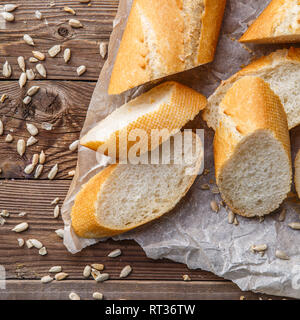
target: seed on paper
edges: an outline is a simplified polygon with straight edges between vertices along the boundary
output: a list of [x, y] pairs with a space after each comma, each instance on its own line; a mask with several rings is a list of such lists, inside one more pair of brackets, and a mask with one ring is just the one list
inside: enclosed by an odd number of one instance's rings
[[217, 213], [219, 211], [219, 207], [217, 203], [216, 204], [216, 200], [215, 202], [214, 200], [210, 202], [211, 209], [215, 212]]
[[47, 254], [47, 252], [46, 247], [43, 247], [39, 249], [39, 254], [43, 256]]
[[79, 20], [75, 19], [70, 19], [69, 21], [69, 25], [74, 28], [79, 28], [83, 27], [83, 26]]
[[277, 258], [284, 260], [289, 260], [290, 258], [286, 253], [280, 250], [276, 250], [275, 255]]
[[27, 94], [28, 96], [32, 96], [34, 95], [39, 91], [40, 87], [38, 86], [32, 86], [32, 87], [28, 89]]
[[70, 13], [74, 15], [76, 15], [76, 14], [75, 10], [67, 6], [65, 6], [64, 9], [64, 11]]
[[30, 164], [26, 166], [24, 170], [25, 173], [27, 174], [31, 174], [32, 173], [34, 169], [34, 165], [32, 164]]
[[52, 180], [53, 179], [54, 179], [58, 171], [58, 164], [55, 164], [50, 171], [48, 175], [48, 179]]
[[20, 238], [17, 239], [19, 247], [23, 247], [25, 243], [24, 239]]
[[9, 142], [8, 143], [12, 142], [14, 138], [13, 137], [11, 134], [7, 134], [6, 139], [5, 137], [5, 142]]
[[32, 100], [30, 96], [26, 96], [23, 100], [23, 103], [26, 105], [28, 105], [31, 101]]
[[13, 4], [5, 4], [3, 8], [5, 10], [3, 11], [10, 12], [11, 12], [15, 10], [18, 6], [19, 5]]
[[79, 140], [76, 140], [69, 145], [69, 150], [73, 152], [73, 151], [77, 150], [79, 144]]
[[35, 239], [29, 239], [34, 247], [38, 249], [40, 249], [44, 246], [43, 245], [39, 240]]
[[34, 46], [34, 42], [31, 36], [27, 34], [24, 34], [23, 38], [25, 42], [29, 45]]
[[118, 249], [111, 251], [108, 255], [108, 257], [113, 258], [120, 256], [122, 252], [121, 251], [120, 249]]
[[60, 199], [59, 197], [55, 198], [51, 203], [51, 205], [55, 205], [59, 203]]
[[24, 87], [27, 81], [27, 76], [25, 72], [22, 72], [19, 79], [19, 84], [20, 88]]
[[37, 64], [36, 67], [36, 69], [41, 76], [45, 78], [46, 78], [47, 74], [45, 67], [41, 64]]
[[82, 65], [78, 67], [77, 70], [77, 74], [80, 76], [84, 73], [86, 72], [86, 66]]
[[68, 277], [68, 274], [63, 272], [61, 272], [55, 275], [55, 280], [59, 281], [63, 280]]
[[24, 73], [25, 71], [26, 66], [25, 64], [25, 60], [23, 56], [19, 56], [17, 59], [18, 64], [20, 68]]
[[51, 55], [49, 56], [53, 58], [54, 57], [61, 51], [61, 47], [60, 45], [56, 45], [52, 47], [48, 50], [48, 54]]
[[54, 218], [58, 218], [60, 213], [60, 210], [59, 205], [56, 205], [54, 209]]
[[103, 42], [100, 42], [99, 48], [100, 54], [100, 56], [103, 58], [101, 59], [105, 59], [107, 52], [107, 43]]
[[50, 268], [49, 271], [51, 273], [58, 273], [62, 271], [62, 267], [60, 266], [54, 266]]
[[29, 133], [33, 136], [34, 136], [38, 134], [38, 129], [35, 125], [30, 123], [26, 123], [26, 128]]
[[48, 283], [53, 281], [53, 278], [50, 276], [49, 275], [42, 277], [41, 280], [42, 283]]
[[32, 80], [34, 80], [35, 76], [35, 74], [32, 69], [28, 69], [27, 71], [26, 69], [26, 73], [27, 79], [31, 81]]
[[15, 21], [14, 20], [15, 18], [13, 14], [8, 12], [3, 12], [2, 15], [5, 20], [9, 22]]
[[29, 226], [28, 223], [24, 222], [22, 223], [21, 223], [15, 226], [12, 230], [12, 231], [17, 232], [17, 233], [22, 232], [28, 229]]
[[293, 222], [287, 225], [289, 226], [289, 227], [295, 230], [300, 230], [300, 222]]
[[0, 99], [1, 103], [5, 103], [4, 102], [8, 97], [8, 95], [6, 94], [2, 94]]
[[41, 20], [43, 18], [42, 13], [38, 10], [36, 10], [35, 13], [35, 17], [39, 20]]
[[43, 150], [42, 150], [39, 156], [39, 162], [40, 164], [44, 164], [46, 160], [46, 156]]
[[87, 278], [90, 276], [91, 272], [91, 268], [88, 264], [87, 267], [86, 265], [83, 271], [83, 275], [86, 279]]
[[41, 174], [43, 170], [43, 165], [39, 164], [36, 169], [34, 176], [35, 179], [37, 179]]
[[56, 231], [55, 229], [55, 233], [58, 234], [56, 235], [63, 239], [64, 237], [64, 230], [62, 229], [58, 229]]
[[34, 137], [32, 136], [27, 140], [26, 145], [27, 146], [31, 146], [39, 141]]
[[69, 299], [72, 300], [80, 300], [80, 296], [76, 293], [75, 292], [71, 292], [69, 295]]
[[95, 300], [102, 300], [103, 298], [103, 294], [99, 292], [94, 292], [93, 295], [92, 295]]
[[17, 151], [20, 156], [23, 156], [24, 152], [25, 154], [25, 149], [26, 147], [24, 139], [19, 139], [17, 143]]
[[9, 78], [11, 76], [12, 72], [12, 70], [10, 64], [9, 65], [8, 61], [6, 61], [3, 66], [3, 72], [2, 72], [4, 77], [7, 78]]
[[120, 278], [124, 278], [128, 276], [132, 271], [132, 267], [130, 265], [126, 265], [128, 266], [125, 266], [122, 270], [120, 274]]

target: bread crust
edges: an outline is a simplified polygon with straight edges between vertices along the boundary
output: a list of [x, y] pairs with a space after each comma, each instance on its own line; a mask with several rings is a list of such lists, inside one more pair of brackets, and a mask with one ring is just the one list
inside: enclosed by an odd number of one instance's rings
[[[184, 26], [183, 0], [157, 0], [153, 1], [145, 0], [133, 0], [132, 6], [114, 65], [110, 81], [108, 92], [110, 94], [118, 94], [144, 83], [186, 70], [184, 55], [185, 27]], [[197, 60], [193, 67], [212, 61], [217, 43], [219, 32], [223, 17], [226, 0], [203, 0], [205, 6], [201, 24], [204, 27], [201, 29], [199, 49]], [[151, 61], [155, 60], [154, 65]]]
[[300, 149], [297, 153], [294, 164], [295, 166], [295, 174], [294, 178], [295, 186], [298, 197], [299, 199], [300, 197]]

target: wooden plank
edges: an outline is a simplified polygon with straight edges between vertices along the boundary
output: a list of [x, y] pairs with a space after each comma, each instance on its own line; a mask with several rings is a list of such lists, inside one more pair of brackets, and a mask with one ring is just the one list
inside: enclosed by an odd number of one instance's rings
[[[44, 173], [41, 177], [42, 179], [47, 177], [47, 173], [54, 164], [59, 163], [59, 172], [57, 176], [58, 179], [68, 179], [68, 172], [75, 168], [77, 159], [77, 152], [71, 152], [68, 148], [71, 143], [78, 138], [84, 122], [89, 101], [94, 89], [95, 83], [91, 82], [57, 81], [33, 81], [24, 89], [19, 88], [17, 81], [0, 81], [0, 93], [6, 93], [9, 98], [1, 105], [0, 112], [0, 119], [3, 121], [5, 129], [4, 135], [0, 137], [0, 166], [3, 172], [0, 178], [32, 178], [32, 175], [26, 175], [23, 171], [25, 167], [31, 161], [33, 153], [38, 153], [43, 149], [47, 156]], [[35, 145], [28, 147], [26, 153], [21, 157], [17, 154], [16, 149], [17, 140], [21, 138], [26, 140], [31, 136], [26, 129], [26, 122], [35, 124], [39, 129], [39, 133], [36, 137], [39, 141]], [[40, 86], [39, 92], [32, 98], [32, 102], [26, 107], [22, 102], [29, 87], [34, 85]], [[41, 128], [43, 123], [49, 123], [53, 125], [53, 129], [49, 131]], [[10, 143], [5, 142], [5, 138], [8, 133], [14, 136], [14, 141]]]
[[[2, 70], [2, 64], [7, 59], [11, 65], [13, 70], [13, 79], [18, 79], [21, 72], [17, 64], [17, 57], [21, 55], [25, 57], [28, 68], [34, 68], [35, 63], [29, 63], [28, 59], [32, 54], [32, 50], [37, 50], [46, 53], [50, 47], [56, 44], [61, 44], [64, 49], [68, 47], [72, 52], [72, 58], [68, 64], [64, 64], [62, 51], [56, 58], [51, 58], [47, 55], [46, 61], [44, 63], [48, 73], [47, 79], [61, 79], [65, 80], [72, 79], [79, 79], [75, 69], [80, 65], [87, 65], [87, 72], [79, 78], [82, 80], [97, 80], [104, 61], [99, 54], [99, 43], [102, 41], [108, 42], [109, 37], [112, 30], [112, 23], [117, 10], [118, 0], [92, 0], [90, 6], [86, 4], [82, 4], [78, 1], [56, 0], [54, 6], [50, 6], [51, 1], [35, 0], [30, 1], [14, 1], [20, 5], [18, 9], [14, 11], [15, 18], [15, 22], [6, 22], [0, 15], [0, 66]], [[77, 29], [69, 27], [68, 19], [75, 18], [80, 20], [85, 27]], [[25, 33], [30, 34], [34, 40], [36, 44], [34, 48], [24, 43], [22, 38]], [[76, 12], [76, 16], [71, 15], [63, 10], [63, 6], [71, 6]], [[36, 10], [40, 10], [45, 18], [41, 21], [35, 18], [34, 13]]]
[[53, 282], [49, 284], [43, 284], [38, 281], [7, 281], [6, 290], [0, 290], [0, 300], [10, 299], [11, 300], [19, 299], [32, 300], [36, 299], [59, 300], [64, 300], [68, 299], [69, 293], [73, 291], [79, 294], [82, 299], [92, 300], [92, 292], [99, 291], [104, 294], [104, 299], [111, 300], [118, 300], [122, 299], [129, 300], [215, 300], [239, 300], [242, 295], [246, 300], [265, 299], [281, 299], [281, 298], [252, 293], [253, 292], [243, 292], [233, 283], [222, 281], [217, 282], [205, 281], [177, 282], [179, 281], [137, 281], [121, 280], [107, 281], [100, 284], [93, 281], [83, 280], [85, 281], [73, 281], [68, 280], [61, 282]]

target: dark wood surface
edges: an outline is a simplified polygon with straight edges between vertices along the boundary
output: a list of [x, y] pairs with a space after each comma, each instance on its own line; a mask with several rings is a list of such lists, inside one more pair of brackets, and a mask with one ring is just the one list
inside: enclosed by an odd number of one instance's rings
[[[11, 213], [5, 225], [0, 227], [0, 265], [5, 266], [7, 281], [5, 290], [0, 290], [0, 299], [68, 299], [69, 292], [76, 291], [82, 298], [91, 299], [92, 292], [99, 289], [99, 284], [91, 280], [83, 280], [82, 272], [85, 265], [93, 263], [104, 263], [112, 279], [100, 285], [106, 299], [239, 299], [242, 295], [247, 299], [270, 298], [259, 294], [241, 292], [237, 286], [208, 272], [197, 270], [189, 270], [185, 265], [165, 260], [155, 261], [147, 258], [141, 248], [133, 241], [116, 242], [111, 240], [90, 247], [75, 255], [70, 254], [54, 231], [63, 227], [62, 219], [53, 219], [53, 207], [49, 203], [56, 197], [61, 197], [60, 206], [67, 192], [70, 182], [69, 171], [76, 167], [76, 152], [69, 152], [68, 145], [78, 138], [95, 84], [104, 61], [99, 54], [99, 41], [108, 42], [113, 20], [119, 1], [92, 0], [90, 6], [74, 1], [54, 0], [55, 6], [50, 6], [50, 1], [34, 0], [26, 1], [13, 1], [21, 6], [14, 12], [16, 21], [11, 23], [0, 22], [0, 69], [7, 59], [11, 65], [14, 72], [9, 80], [0, 76], [0, 95], [6, 93], [9, 97], [0, 107], [0, 118], [5, 126], [5, 134], [0, 137], [0, 167], [3, 171], [0, 177], [0, 210], [5, 209]], [[47, 80], [41, 80], [39, 76], [29, 84], [42, 87], [29, 106], [25, 106], [22, 102], [29, 85], [22, 89], [17, 85], [20, 71], [15, 58], [21, 55], [26, 58], [27, 67], [34, 67], [27, 60], [31, 55], [32, 48], [23, 42], [22, 37], [24, 33], [30, 34], [36, 43], [35, 49], [46, 53], [49, 48], [55, 44], [61, 44], [64, 48], [69, 47], [72, 52], [72, 60], [67, 64], [63, 63], [62, 52], [54, 59], [47, 57], [44, 63], [48, 73]], [[47, 157], [43, 175], [37, 180], [33, 180], [31, 175], [25, 175], [23, 171], [34, 153], [39, 153], [43, 149]], [[27, 139], [29, 135], [25, 128], [25, 122], [33, 123], [39, 128], [38, 143], [28, 148], [24, 156], [20, 157], [16, 151], [16, 143], [19, 138]], [[69, 275], [67, 281], [42, 284], [39, 279], [48, 273], [48, 269], [54, 265], [61, 265]], [[40, 256], [35, 249], [19, 248], [16, 241], [20, 238], [38, 238], [47, 248], [48, 252], [47, 256]], [[26, 220], [30, 226], [29, 230], [21, 234], [17, 234], [11, 231], [14, 226]], [[119, 281], [119, 273], [126, 264], [133, 266], [133, 273], [125, 280]], [[59, 172], [54, 181], [47, 180], [47, 173], [55, 163], [59, 163]], [[72, 17], [80, 20], [85, 27], [80, 29], [72, 29], [67, 22]], [[124, 253], [120, 257], [113, 259], [106, 257], [109, 251], [120, 247]], [[76, 67], [83, 64], [87, 66], [87, 72], [79, 78], [76, 73]], [[75, 17], [61, 10], [66, 4], [76, 10]], [[35, 10], [40, 10], [45, 17], [41, 22], [34, 17]], [[51, 131], [42, 129], [42, 122], [52, 123], [53, 127]], [[8, 144], [4, 140], [7, 133], [14, 135], [14, 141]], [[193, 281], [185, 282], [181, 279], [183, 274], [188, 274]], [[22, 218], [17, 215], [22, 211], [27, 211], [27, 216]]]

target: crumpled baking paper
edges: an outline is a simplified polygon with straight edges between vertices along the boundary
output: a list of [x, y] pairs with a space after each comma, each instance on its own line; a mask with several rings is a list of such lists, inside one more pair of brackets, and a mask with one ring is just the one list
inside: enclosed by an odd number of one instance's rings
[[[289, 229], [288, 223], [299, 220], [299, 203], [292, 196], [281, 206], [287, 210], [286, 220], [280, 223], [278, 219], [280, 210], [266, 217], [262, 223], [257, 220], [238, 217], [239, 226], [229, 224], [226, 210], [222, 207], [218, 214], [210, 209], [210, 203], [213, 199], [220, 203], [220, 196], [201, 189], [201, 185], [214, 180], [214, 172], [212, 142], [214, 133], [198, 118], [192, 124], [198, 128], [205, 128], [205, 168], [210, 170], [210, 174], [199, 176], [189, 192], [173, 211], [160, 219], [128, 233], [113, 238], [117, 239], [134, 239], [144, 250], [148, 257], [155, 259], [167, 258], [185, 264], [192, 269], [198, 268], [212, 272], [235, 283], [242, 289], [269, 294], [300, 298], [300, 231]], [[244, 46], [236, 41], [241, 36], [248, 26], [268, 4], [268, 0], [228, 0], [218, 48], [214, 62], [164, 79], [175, 80], [194, 88], [208, 97], [219, 84], [221, 80], [225, 80], [253, 59], [285, 46], [255, 45]], [[108, 58], [103, 68], [90, 103], [86, 119], [81, 136], [116, 108], [155, 85], [145, 85], [118, 96], [107, 96], [107, 88], [113, 64], [131, 5], [132, 0], [120, 0], [119, 9], [114, 22], [114, 29], [110, 40]], [[70, 252], [75, 253], [100, 240], [83, 239], [76, 236], [70, 225], [70, 212], [75, 196], [82, 185], [107, 164], [108, 158], [104, 156], [100, 159], [95, 152], [80, 146], [76, 173], [62, 209], [65, 226], [64, 244]], [[252, 244], [268, 244], [268, 249], [263, 256], [252, 253], [249, 249]], [[292, 258], [286, 261], [277, 259], [274, 252], [278, 249], [285, 251]], [[297, 150], [297, 138], [299, 129], [295, 128], [291, 133], [293, 153]]]

